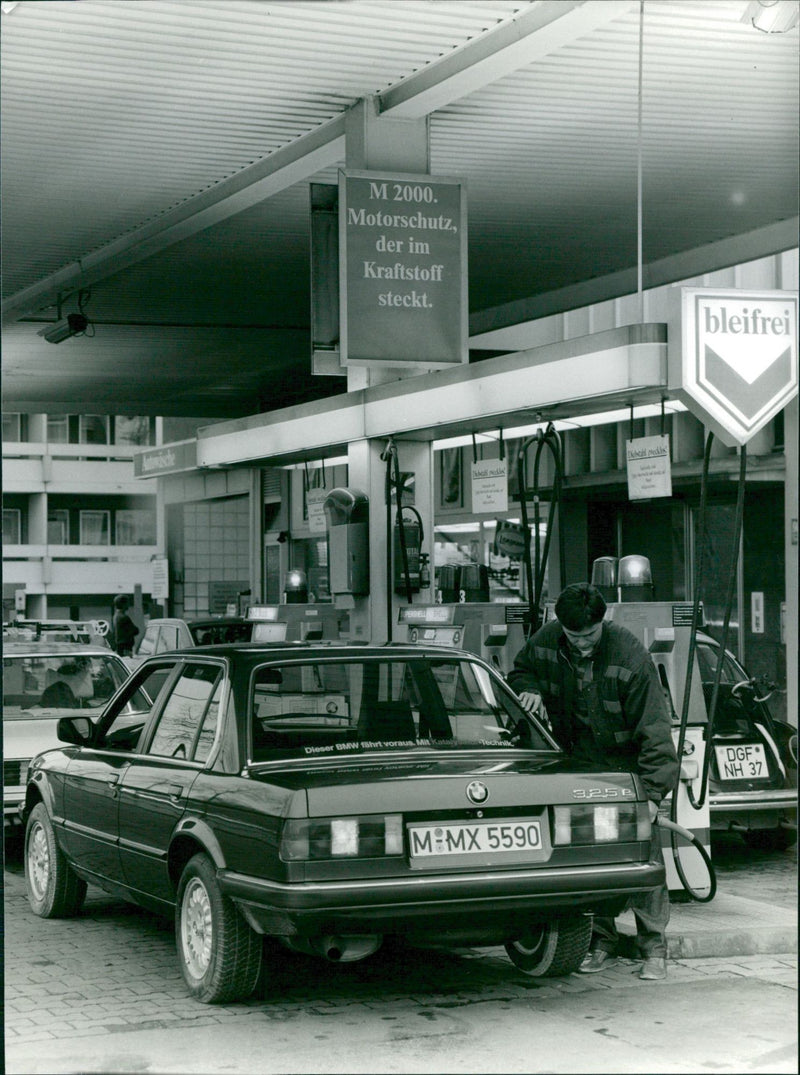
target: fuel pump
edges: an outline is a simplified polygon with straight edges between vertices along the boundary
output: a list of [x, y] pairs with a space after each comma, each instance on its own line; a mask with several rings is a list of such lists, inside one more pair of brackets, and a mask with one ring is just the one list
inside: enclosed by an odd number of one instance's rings
[[683, 708], [680, 694], [689, 658], [689, 634], [692, 616], [692, 605], [638, 599], [651, 569], [645, 557], [631, 556], [619, 560], [615, 557], [602, 557], [593, 564], [592, 580], [608, 599], [606, 618], [630, 630], [650, 652], [673, 718], [672, 733], [680, 763], [679, 777], [675, 787], [662, 805], [658, 820], [670, 892], [686, 889], [696, 899], [704, 901], [713, 897], [716, 884], [710, 858], [710, 817], [708, 803], [696, 803], [706, 751], [706, 712], [699, 675], [690, 681], [689, 717], [682, 744], [676, 710]]
[[[709, 464], [714, 433], [709, 432], [706, 441], [702, 473], [698, 528], [701, 536], [689, 646], [677, 749], [681, 759], [687, 735], [691, 684], [694, 673], [694, 657], [704, 578], [704, 536]], [[737, 490], [737, 503], [733, 530], [728, 587], [726, 598], [720, 649], [723, 654], [727, 647], [730, 620], [735, 590], [738, 555], [743, 516], [746, 469], [746, 449], [743, 444], [740, 448], [740, 466]], [[721, 658], [716, 665], [706, 732], [706, 750], [703, 758], [698, 789], [687, 784], [686, 795], [694, 809], [707, 808], [709, 770], [712, 738], [723, 665]], [[715, 884], [707, 897], [697, 896], [682, 872], [680, 861], [676, 856], [676, 867], [686, 890], [696, 899], [703, 901], [713, 898]], [[676, 821], [677, 804], [674, 800], [670, 820]], [[675, 849], [674, 834], [670, 833]]]

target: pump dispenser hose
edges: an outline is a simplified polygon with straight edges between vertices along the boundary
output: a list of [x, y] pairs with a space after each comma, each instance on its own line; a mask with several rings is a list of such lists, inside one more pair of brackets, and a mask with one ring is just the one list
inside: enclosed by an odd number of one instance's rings
[[[710, 857], [700, 840], [689, 830], [669, 819], [659, 816], [657, 823], [669, 831], [673, 849], [675, 865], [683, 887], [692, 899], [698, 902], [710, 902], [715, 896], [717, 887], [716, 874]], [[705, 895], [699, 895], [690, 885], [681, 866], [675, 840], [676, 834], [692, 844], [701, 856], [707, 868], [709, 876], [709, 892]]]

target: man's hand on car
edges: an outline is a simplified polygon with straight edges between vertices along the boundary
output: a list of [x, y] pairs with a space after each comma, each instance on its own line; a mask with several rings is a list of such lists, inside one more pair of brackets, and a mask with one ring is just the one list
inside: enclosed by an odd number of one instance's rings
[[523, 691], [518, 696], [523, 707], [534, 715], [540, 715], [543, 709], [542, 698], [538, 692], [532, 691]]

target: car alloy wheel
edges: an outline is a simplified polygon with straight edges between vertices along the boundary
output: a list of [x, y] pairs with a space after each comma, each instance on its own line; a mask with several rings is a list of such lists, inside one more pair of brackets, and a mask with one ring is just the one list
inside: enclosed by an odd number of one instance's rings
[[262, 938], [248, 925], [231, 900], [220, 891], [214, 864], [206, 854], [199, 853], [188, 862], [183, 871], [177, 892], [175, 930], [177, 948], [184, 980], [191, 994], [203, 1003], [221, 1003], [247, 998], [255, 988], [261, 964]]
[[207, 972], [211, 962], [213, 934], [213, 920], [210, 900], [207, 890], [200, 879], [193, 877], [184, 891], [180, 926], [182, 947], [186, 967], [189, 974], [199, 982]]
[[57, 842], [51, 821], [44, 804], [40, 802], [33, 807], [26, 827], [24, 856], [26, 887], [30, 907], [35, 914], [44, 918], [67, 917], [74, 915], [80, 910], [86, 895], [87, 885], [72, 869]]
[[36, 822], [31, 825], [28, 836], [27, 847], [27, 873], [32, 894], [39, 903], [43, 902], [47, 894], [50, 877], [50, 859], [47, 835], [41, 823]]

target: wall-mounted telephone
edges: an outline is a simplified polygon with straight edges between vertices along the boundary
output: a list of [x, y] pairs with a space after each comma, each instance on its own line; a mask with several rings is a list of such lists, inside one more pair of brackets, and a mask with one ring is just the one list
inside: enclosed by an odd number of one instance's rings
[[329, 583], [331, 592], [334, 596], [338, 594], [367, 595], [369, 591], [369, 501], [365, 493], [355, 489], [337, 488], [330, 491], [324, 502], [324, 509], [327, 518]]

